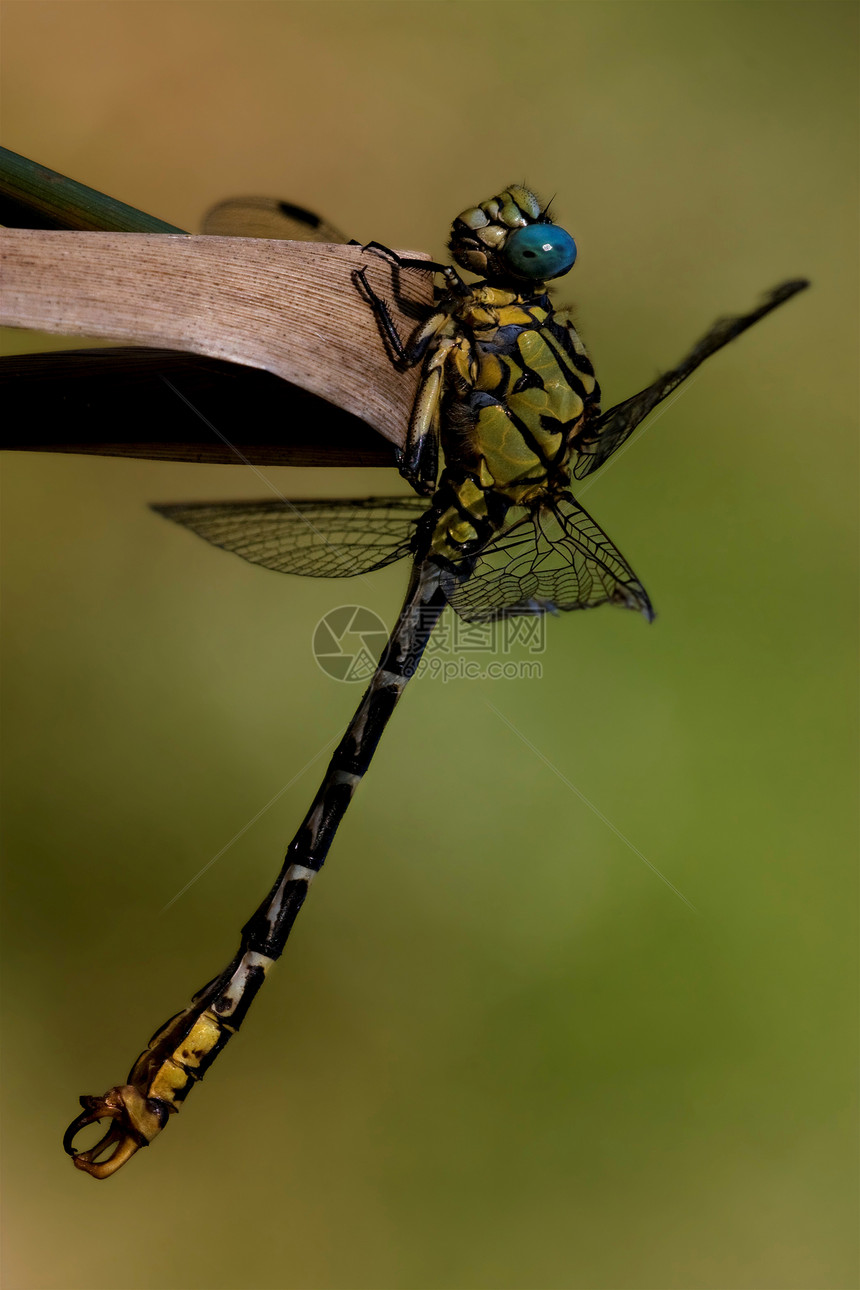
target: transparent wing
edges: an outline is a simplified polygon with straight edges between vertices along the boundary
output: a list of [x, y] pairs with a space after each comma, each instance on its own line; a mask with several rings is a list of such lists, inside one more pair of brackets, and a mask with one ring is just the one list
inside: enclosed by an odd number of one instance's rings
[[153, 505], [152, 510], [186, 527], [214, 545], [238, 555], [248, 561], [281, 572], [319, 577], [346, 577], [374, 571], [411, 553], [415, 525], [427, 509], [427, 503], [418, 497], [406, 497], [359, 500], [277, 500]]
[[786, 281], [768, 293], [758, 307], [744, 315], [719, 319], [676, 368], [657, 378], [651, 385], [625, 401], [609, 409], [596, 419], [586, 422], [582, 432], [573, 440], [573, 447], [580, 455], [573, 471], [575, 477], [581, 479], [596, 471], [630, 436], [647, 415], [709, 357], [773, 310], [810, 285], [806, 279]]
[[590, 608], [605, 603], [617, 604], [640, 611], [650, 622], [654, 616], [649, 598], [638, 578], [610, 539], [570, 494], [564, 494], [552, 504], [532, 511], [521, 507], [509, 513], [509, 522], [478, 557], [472, 575], [463, 581], [443, 574], [443, 586], [454, 609], [468, 621], [485, 621], [509, 616]]
[[204, 234], [215, 236], [236, 236], [301, 241], [308, 240], [327, 243], [348, 243], [350, 239], [315, 213], [302, 207], [273, 198], [252, 196], [227, 199], [212, 207], [204, 217], [201, 230]]

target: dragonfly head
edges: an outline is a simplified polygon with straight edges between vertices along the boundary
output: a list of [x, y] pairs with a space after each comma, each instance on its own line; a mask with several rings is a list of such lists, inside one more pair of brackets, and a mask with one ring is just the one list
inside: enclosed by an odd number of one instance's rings
[[449, 247], [452, 257], [458, 265], [485, 278], [492, 283], [535, 284], [561, 276], [572, 268], [577, 252], [574, 240], [566, 231], [556, 226], [534, 194], [524, 187], [513, 184], [497, 196], [462, 212], [453, 223]]

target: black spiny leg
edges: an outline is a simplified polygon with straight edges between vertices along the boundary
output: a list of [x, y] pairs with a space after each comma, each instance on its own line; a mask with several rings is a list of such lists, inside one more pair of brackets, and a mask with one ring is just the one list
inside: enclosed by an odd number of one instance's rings
[[[439, 448], [439, 402], [442, 386], [442, 367], [431, 354], [420, 384], [408, 429], [404, 449], [397, 452], [398, 465], [402, 474], [419, 494], [430, 496], [434, 491], [438, 470]], [[392, 362], [401, 370], [413, 367], [424, 358], [446, 317], [445, 313], [437, 313], [428, 318], [406, 346], [397, 330], [386, 302], [374, 291], [367, 279], [366, 269], [362, 268], [353, 274], [356, 285], [371, 308]]]
[[364, 245], [363, 250], [376, 252], [388, 260], [399, 269], [410, 269], [441, 274], [445, 278], [448, 290], [458, 295], [466, 294], [469, 288], [462, 280], [454, 267], [450, 265], [445, 265], [429, 260], [401, 256], [396, 252], [376, 241], [372, 241]]
[[438, 353], [429, 356], [426, 363], [408, 428], [403, 452], [398, 454], [398, 464], [400, 472], [420, 495], [431, 496], [435, 492], [439, 463], [440, 428], [439, 405], [443, 382], [443, 365], [437, 362]]
[[367, 267], [354, 271], [353, 280], [372, 310], [384, 342], [392, 360], [398, 367], [407, 368], [414, 366], [422, 355], [414, 356], [401, 339], [393, 320], [387, 304], [375, 291], [367, 279]]
[[404, 257], [382, 244], [374, 240], [363, 245], [363, 250], [377, 252], [399, 268], [413, 269], [426, 272], [447, 274], [451, 266], [446, 266], [427, 259], [415, 257]]

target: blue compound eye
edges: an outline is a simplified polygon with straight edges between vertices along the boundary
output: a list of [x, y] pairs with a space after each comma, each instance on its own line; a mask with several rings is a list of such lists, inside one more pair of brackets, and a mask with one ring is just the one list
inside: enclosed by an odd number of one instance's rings
[[508, 236], [501, 254], [502, 259], [516, 276], [538, 280], [552, 279], [568, 272], [576, 261], [577, 249], [574, 240], [565, 230], [551, 224], [534, 224], [516, 230]]

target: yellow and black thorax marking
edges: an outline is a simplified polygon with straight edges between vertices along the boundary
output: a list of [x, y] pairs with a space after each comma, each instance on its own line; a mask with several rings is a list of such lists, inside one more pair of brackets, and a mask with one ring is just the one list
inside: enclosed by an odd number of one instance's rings
[[497, 526], [510, 504], [528, 504], [569, 484], [570, 444], [588, 414], [598, 411], [599, 387], [584, 347], [566, 311], [553, 311], [549, 297], [480, 285], [463, 297], [451, 300], [425, 324], [425, 333], [435, 333], [426, 359], [418, 407], [424, 394], [437, 416], [446, 465], [434, 502], [441, 510], [430, 547], [434, 555], [452, 559], [463, 554], [463, 546], [482, 541]]

